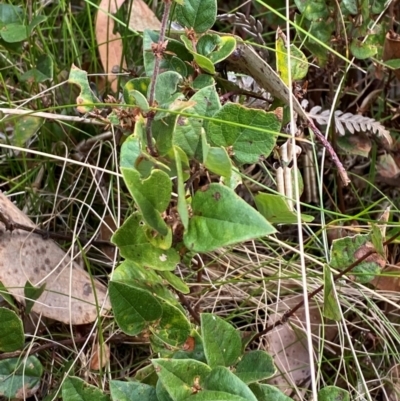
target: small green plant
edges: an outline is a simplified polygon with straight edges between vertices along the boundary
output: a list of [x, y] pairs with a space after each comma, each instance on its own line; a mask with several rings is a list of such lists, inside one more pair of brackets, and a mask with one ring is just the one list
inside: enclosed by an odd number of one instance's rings
[[[181, 302], [190, 291], [190, 280], [174, 274], [176, 267], [181, 266], [190, 273], [194, 255], [208, 253], [252, 239], [266, 238], [277, 232], [273, 224], [292, 224], [298, 221], [292, 204], [294, 184], [301, 186], [301, 175], [292, 175], [291, 160], [280, 158], [281, 166], [287, 169], [284, 194], [265, 189], [248, 202], [238, 195], [236, 190], [245, 175], [244, 167], [269, 157], [273, 152], [278, 153], [277, 140], [285, 123], [289, 120], [286, 101], [291, 95], [290, 83], [305, 77], [308, 71], [308, 61], [301, 49], [293, 45], [287, 46], [285, 35], [278, 29], [276, 44], [276, 74], [269, 71], [252, 48], [245, 48], [257, 63], [247, 66], [244, 72], [255, 72], [276, 99], [269, 112], [230, 102], [220, 95], [220, 89], [228, 83], [217, 72], [227, 63], [240, 59], [243, 43], [235, 36], [211, 31], [216, 20], [217, 0], [165, 0], [161, 32], [146, 30], [143, 34], [143, 75], [123, 83], [121, 102], [111, 98], [107, 105], [92, 91], [86, 71], [74, 66], [70, 69], [69, 82], [80, 87], [76, 110], [84, 117], [89, 116], [124, 134], [119, 155], [119, 167], [133, 211], [111, 238], [124, 260], [114, 269], [108, 288], [115, 320], [120, 330], [128, 336], [144, 335], [150, 342], [154, 357], [148, 365], [136, 372], [133, 381], [110, 380], [105, 391], [90, 385], [70, 371], [61, 388], [64, 401], [80, 399], [165, 401], [198, 400], [287, 400], [291, 399], [267, 382], [276, 372], [273, 360], [265, 351], [246, 351], [247, 345], [257, 336], [245, 337], [231, 325], [213, 314], [199, 314], [191, 310], [190, 320]], [[368, 283], [379, 273], [384, 265], [383, 236], [377, 228], [373, 233], [331, 241], [330, 265], [324, 268], [324, 284], [313, 295], [324, 289], [324, 317], [339, 321], [343, 316], [334, 286], [336, 278], [330, 268], [349, 273], [348, 266], [359, 264], [352, 272], [357, 283]], [[328, 47], [324, 44], [333, 36], [335, 8], [330, 1], [300, 1], [295, 1], [300, 13], [295, 19], [297, 31], [305, 46], [322, 66], [328, 61]], [[25, 358], [9, 358], [0, 362], [0, 396], [13, 398], [23, 386], [28, 392], [37, 387], [44, 370], [38, 358], [31, 356]], [[351, 53], [360, 60], [376, 55], [380, 30], [368, 41], [359, 40], [370, 28], [366, 18], [383, 7], [383, 2], [373, 2], [375, 8], [368, 10], [365, 1], [361, 8], [354, 9], [357, 2], [347, 1], [339, 4], [344, 16], [363, 14], [364, 22], [358, 26], [353, 20], [343, 27], [343, 32], [352, 32]], [[19, 8], [10, 6], [0, 15], [1, 43], [8, 46], [25, 40], [44, 19], [38, 18], [27, 24]], [[0, 325], [0, 351], [11, 352], [23, 348], [24, 336], [21, 319], [12, 311], [0, 308], [0, 321], [8, 321], [7, 326]], [[390, 138], [390, 134], [374, 119], [338, 111], [335, 115], [338, 133], [368, 131]], [[38, 85], [53, 77], [52, 59], [43, 53], [31, 64], [32, 68], [21, 76], [21, 82]], [[14, 146], [23, 146], [45, 123], [42, 117], [26, 116], [15, 124], [15, 134], [11, 141]], [[295, 97], [294, 110], [304, 120], [313, 119], [321, 125], [329, 124], [329, 114], [318, 106], [306, 112]], [[319, 401], [349, 400], [348, 392], [334, 386], [326, 386], [318, 393]], [[25, 292], [27, 313], [45, 288], [34, 288], [27, 282]], [[170, 20], [177, 20], [184, 29], [178, 31], [168, 30]], [[380, 256], [358, 263], [361, 251], [364, 256], [373, 253]], [[303, 222], [312, 221], [312, 216], [300, 215]]]

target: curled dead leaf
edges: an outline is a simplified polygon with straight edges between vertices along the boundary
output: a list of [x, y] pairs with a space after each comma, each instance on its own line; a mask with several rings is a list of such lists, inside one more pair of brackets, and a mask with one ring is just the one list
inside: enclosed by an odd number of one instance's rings
[[105, 343], [100, 344], [96, 343], [93, 350], [92, 356], [90, 362], [90, 369], [95, 370], [100, 370], [100, 369], [105, 367], [110, 359], [110, 350], [109, 346]]

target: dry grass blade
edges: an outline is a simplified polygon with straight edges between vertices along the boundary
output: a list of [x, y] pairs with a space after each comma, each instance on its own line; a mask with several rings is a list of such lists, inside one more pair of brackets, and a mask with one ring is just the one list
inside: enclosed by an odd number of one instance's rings
[[[34, 304], [32, 311], [63, 323], [82, 324], [93, 322], [98, 316], [97, 300], [99, 307], [103, 306], [103, 313], [110, 309], [110, 305], [106, 292], [106, 287], [83, 270], [80, 265], [61, 249], [54, 241], [44, 239], [39, 235], [16, 229], [9, 233], [2, 225], [0, 229], [0, 280], [12, 295], [20, 302], [24, 304], [24, 287], [27, 281], [36, 287], [46, 283], [46, 289]], [[33, 222], [8, 199], [4, 194], [0, 193], [0, 207], [3, 214], [13, 222], [35, 228]]]

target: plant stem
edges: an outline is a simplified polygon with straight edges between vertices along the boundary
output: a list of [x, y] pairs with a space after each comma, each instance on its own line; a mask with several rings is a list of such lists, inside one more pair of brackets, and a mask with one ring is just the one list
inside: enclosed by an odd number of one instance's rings
[[[150, 85], [149, 97], [148, 101], [150, 106], [153, 107], [155, 98], [155, 87], [156, 83], [160, 70], [160, 64], [163, 56], [160, 51], [160, 53], [156, 53], [154, 69]], [[172, 0], [164, 0], [164, 10], [162, 19], [160, 32], [158, 44], [158, 49], [161, 49], [164, 43], [166, 31], [167, 26], [171, 7]], [[150, 155], [157, 156], [156, 150], [154, 148], [152, 141], [152, 131], [151, 126], [156, 112], [152, 111], [147, 114], [146, 131], [147, 144]]]

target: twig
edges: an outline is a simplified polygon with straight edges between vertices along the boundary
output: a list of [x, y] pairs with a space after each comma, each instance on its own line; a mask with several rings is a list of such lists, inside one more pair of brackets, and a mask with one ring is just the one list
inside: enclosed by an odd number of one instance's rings
[[178, 291], [176, 291], [177, 294], [180, 301], [182, 305], [186, 307], [186, 308], [197, 324], [200, 324], [200, 317], [198, 313], [193, 309], [188, 301], [184, 295]]
[[[155, 98], [155, 88], [156, 82], [160, 72], [160, 65], [163, 54], [164, 45], [165, 37], [170, 11], [172, 0], [164, 0], [164, 10], [161, 25], [159, 39], [155, 53], [155, 59], [154, 70], [150, 84], [149, 97], [148, 101], [150, 106], [153, 107]], [[151, 156], [158, 156], [154, 148], [152, 141], [153, 138], [152, 133], [152, 123], [155, 115], [155, 111], [151, 111], [147, 114], [146, 131], [147, 145], [149, 152]]]
[[[291, 309], [285, 311], [280, 319], [269, 325], [263, 330], [255, 335], [249, 342], [249, 344], [257, 340], [264, 335], [271, 331], [275, 328], [280, 326], [286, 323], [300, 308], [304, 306], [304, 299]], [[338, 281], [341, 278], [351, 271], [355, 267], [365, 260], [370, 256], [378, 252], [374, 250], [370, 250], [365, 254], [357, 260], [351, 264], [338, 274], [334, 276], [334, 282]], [[324, 284], [323, 284], [312, 292], [308, 294], [307, 299], [310, 300], [324, 289]], [[383, 243], [384, 246], [386, 246], [393, 242], [396, 238], [400, 236], [400, 232], [394, 235]]]
[[308, 125], [316, 137], [322, 144], [325, 148], [329, 154], [332, 160], [336, 166], [343, 183], [346, 186], [351, 182], [344, 167], [336, 153], [331, 144], [319, 130], [316, 126], [310, 117], [308, 120]]

